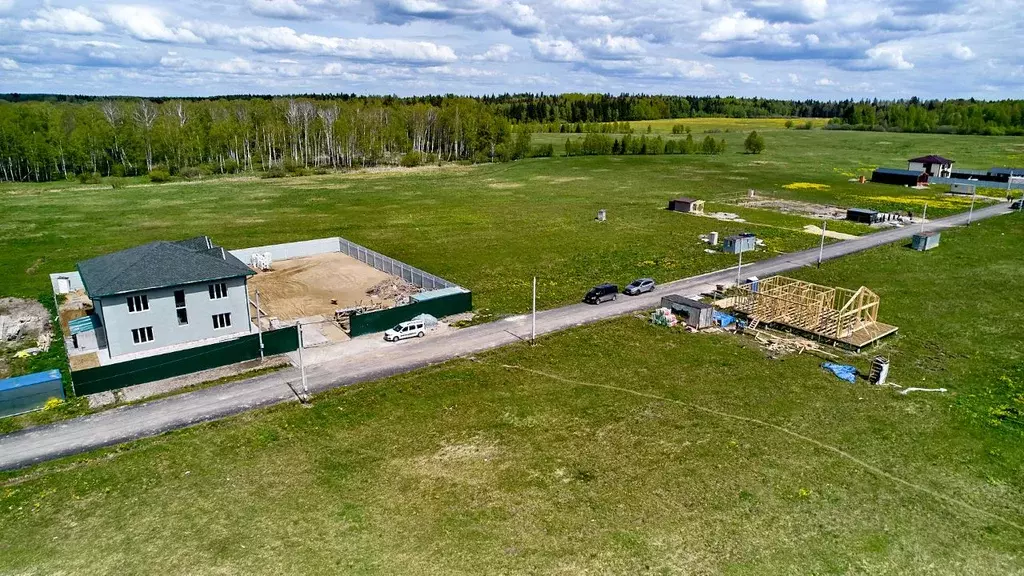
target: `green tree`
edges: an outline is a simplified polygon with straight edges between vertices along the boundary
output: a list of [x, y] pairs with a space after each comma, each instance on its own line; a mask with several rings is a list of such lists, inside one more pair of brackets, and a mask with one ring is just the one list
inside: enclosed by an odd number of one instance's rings
[[745, 140], [744, 145], [745, 152], [749, 154], [760, 154], [764, 151], [766, 147], [764, 139], [757, 131], [752, 131]]

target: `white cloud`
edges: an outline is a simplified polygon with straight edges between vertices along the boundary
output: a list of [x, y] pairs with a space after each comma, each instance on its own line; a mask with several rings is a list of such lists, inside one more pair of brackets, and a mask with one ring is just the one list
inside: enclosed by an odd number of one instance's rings
[[160, 10], [145, 6], [123, 5], [108, 6], [108, 16], [113, 23], [123, 29], [136, 39], [144, 41], [175, 43], [201, 43], [202, 39], [190, 30], [183, 27], [172, 27], [165, 24], [164, 15]]
[[823, 87], [834, 87], [839, 85], [839, 83], [830, 79], [826, 77], [823, 77], [815, 81], [815, 85]]
[[14, 5], [14, 0], [0, 0], [0, 15], [5, 14], [11, 11]]
[[828, 0], [753, 0], [747, 9], [753, 15], [774, 21], [807, 23], [821, 20], [826, 17], [828, 10]]
[[797, 85], [801, 84], [801, 78], [798, 74], [792, 73], [788, 73], [788, 79], [791, 85]]
[[378, 61], [397, 61], [415, 63], [439, 64], [453, 62], [458, 59], [452, 47], [428, 42], [399, 39], [343, 38], [299, 33], [288, 27], [255, 27], [235, 28], [219, 25], [193, 24], [192, 28], [199, 37], [211, 44], [236, 44], [260, 52], [288, 52], [334, 56], [348, 59]]
[[712, 21], [706, 30], [700, 34], [699, 39], [709, 42], [727, 42], [737, 40], [745, 40], [754, 39], [758, 33], [765, 28], [766, 22], [760, 19], [752, 18], [741, 12], [718, 18]]
[[867, 50], [866, 54], [868, 58], [868, 68], [898, 70], [909, 70], [914, 68], [914, 64], [908, 61], [904, 58], [903, 49], [895, 46], [878, 46]]
[[488, 50], [483, 53], [472, 56], [469, 60], [478, 61], [505, 62], [509, 61], [514, 52], [512, 46], [500, 43], [491, 46]]
[[746, 84], [755, 83], [755, 79], [747, 73], [742, 73], [742, 71], [739, 75], [739, 79], [741, 82]]
[[49, 32], [71, 34], [94, 34], [104, 31], [104, 24], [88, 14], [84, 8], [73, 9], [47, 7], [37, 11], [35, 19], [23, 19], [20, 23], [21, 29], [37, 32]]
[[582, 27], [595, 29], [598, 30], [610, 30], [617, 27], [617, 22], [607, 15], [594, 15], [589, 14], [580, 16], [577, 22]]
[[251, 12], [257, 15], [272, 18], [297, 19], [311, 18], [312, 14], [308, 8], [294, 0], [249, 0], [248, 5]]
[[3, 57], [5, 58], [0, 58], [0, 70], [4, 70], [9, 71], [18, 70], [19, 66], [17, 62], [9, 58]]
[[583, 60], [582, 52], [570, 41], [563, 39], [532, 39], [531, 46], [535, 57], [540, 60], [552, 62], [573, 62]]
[[618, 59], [635, 57], [643, 54], [645, 51], [643, 47], [637, 39], [630, 37], [606, 35], [605, 37], [599, 38], [592, 38], [581, 41], [580, 44], [586, 51], [589, 57], [601, 59]]
[[957, 60], [964, 61], [970, 61], [975, 59], [976, 55], [974, 51], [969, 47], [961, 43], [957, 42], [950, 46], [948, 52], [951, 57]]

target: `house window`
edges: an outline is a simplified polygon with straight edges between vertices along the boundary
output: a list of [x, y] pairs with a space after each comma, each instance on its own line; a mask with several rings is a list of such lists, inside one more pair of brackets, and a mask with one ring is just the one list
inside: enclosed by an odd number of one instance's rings
[[231, 325], [230, 313], [223, 313], [221, 314], [217, 314], [212, 316], [213, 324], [214, 329], [220, 329], [232, 326]]
[[153, 334], [152, 327], [143, 327], [145, 328], [132, 329], [133, 340], [135, 344], [141, 344], [153, 341]]
[[136, 295], [127, 297], [127, 301], [129, 313], [134, 313], [149, 310], [148, 299], [147, 295]]
[[185, 305], [185, 295], [184, 290], [178, 290], [174, 292], [175, 307], [179, 326], [186, 325], [188, 324], [188, 320], [187, 311]]
[[221, 299], [227, 297], [227, 290], [226, 283], [216, 283], [208, 286], [210, 298], [212, 300], [217, 299]]

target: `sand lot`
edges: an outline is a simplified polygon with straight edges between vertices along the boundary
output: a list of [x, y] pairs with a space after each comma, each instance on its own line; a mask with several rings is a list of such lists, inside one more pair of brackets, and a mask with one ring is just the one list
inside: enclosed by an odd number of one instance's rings
[[[269, 316], [284, 320], [291, 320], [321, 315], [332, 319], [335, 310], [360, 305], [382, 302], [367, 295], [366, 291], [381, 282], [393, 278], [388, 274], [377, 270], [351, 257], [337, 252], [313, 256], [273, 262], [273, 270], [259, 273], [249, 279], [249, 297], [255, 299], [255, 290], [259, 289], [261, 309]], [[388, 305], [394, 304], [384, 301]]]

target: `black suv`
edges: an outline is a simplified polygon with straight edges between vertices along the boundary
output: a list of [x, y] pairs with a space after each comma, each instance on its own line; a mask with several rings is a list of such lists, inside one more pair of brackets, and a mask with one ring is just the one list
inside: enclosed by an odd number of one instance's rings
[[616, 300], [619, 291], [617, 286], [613, 284], [601, 284], [591, 289], [584, 297], [583, 302], [590, 304], [599, 304], [611, 300]]

